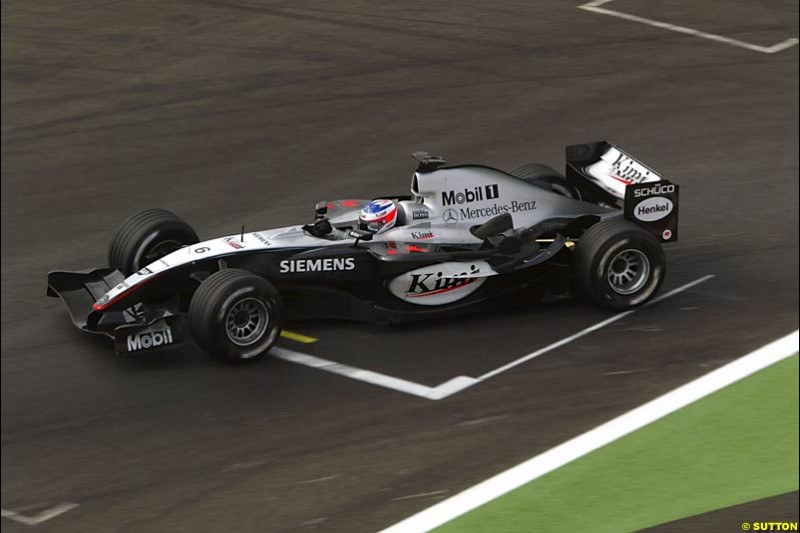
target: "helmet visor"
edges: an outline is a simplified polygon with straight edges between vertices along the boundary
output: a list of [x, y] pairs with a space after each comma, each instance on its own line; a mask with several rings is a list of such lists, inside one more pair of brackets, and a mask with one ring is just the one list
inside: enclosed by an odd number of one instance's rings
[[376, 233], [380, 231], [388, 223], [388, 219], [382, 219], [380, 220], [371, 221], [365, 223], [366, 229], [371, 232]]

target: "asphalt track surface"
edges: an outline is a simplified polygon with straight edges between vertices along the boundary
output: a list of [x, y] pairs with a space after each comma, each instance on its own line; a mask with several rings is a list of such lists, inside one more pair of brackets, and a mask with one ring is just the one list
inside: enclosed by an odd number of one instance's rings
[[[2, 5], [2, 507], [30, 515], [67, 501], [80, 506], [37, 527], [41, 531], [372, 531], [384, 527], [798, 328], [798, 47], [768, 55], [576, 9], [572, 2], [258, 2], [252, 1], [32, 2], [9, 0]], [[668, 248], [668, 289], [712, 273], [716, 278], [445, 400], [430, 401], [276, 359], [241, 368], [224, 368], [193, 347], [146, 357], [115, 358], [110, 343], [75, 332], [61, 303], [44, 297], [46, 271], [103, 266], [108, 240], [121, 219], [140, 208], [165, 207], [180, 213], [205, 237], [304, 222], [318, 199], [406, 192], [416, 149], [446, 154], [452, 162], [480, 162], [508, 169], [531, 160], [562, 166], [564, 144], [609, 138], [681, 185], [681, 241]], [[343, 323], [301, 324], [291, 328], [320, 339], [310, 346], [283, 340], [282, 346], [432, 386], [454, 376], [484, 373], [611, 315], [577, 302], [396, 327], [375, 327]], [[653, 3], [618, 0], [614, 8], [765, 45], [798, 36], [796, 1], [703, 3], [704, 9], [687, 0]], [[3, 519], [3, 531], [22, 531], [29, 527]]]
[[[661, 525], [644, 530], [645, 533], [672, 533], [720, 531], [743, 531], [742, 523], [747, 522], [752, 526], [752, 522], [799, 522], [800, 508], [797, 491], [793, 492], [710, 512]], [[781, 530], [775, 527], [775, 531]]]

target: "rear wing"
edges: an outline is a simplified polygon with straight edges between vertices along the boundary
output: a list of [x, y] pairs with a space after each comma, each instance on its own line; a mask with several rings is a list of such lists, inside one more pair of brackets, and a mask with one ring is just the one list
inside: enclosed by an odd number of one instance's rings
[[618, 200], [624, 200], [626, 195], [625, 191], [627, 186], [632, 184], [651, 183], [661, 181], [662, 176], [619, 148], [604, 141], [585, 144], [567, 146], [566, 151], [567, 173], [567, 179], [572, 182], [579, 181], [573, 185], [585, 188], [586, 180], [598, 189], [614, 199], [614, 203]]
[[641, 226], [662, 242], [673, 242], [677, 240], [678, 232], [678, 206], [679, 186], [664, 179], [661, 175], [618, 147], [604, 141], [592, 143], [566, 146], [566, 177], [568, 182], [579, 190], [584, 201], [621, 207], [625, 218]]

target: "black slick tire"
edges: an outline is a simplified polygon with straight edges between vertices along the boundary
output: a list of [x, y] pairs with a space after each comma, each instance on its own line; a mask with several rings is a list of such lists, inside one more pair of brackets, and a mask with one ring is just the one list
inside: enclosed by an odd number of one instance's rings
[[231, 364], [240, 364], [254, 361], [264, 356], [274, 344], [281, 332], [283, 321], [282, 305], [277, 291], [268, 281], [248, 271], [237, 269], [225, 269], [213, 274], [203, 281], [192, 298], [188, 312], [189, 328], [197, 344], [217, 360]]
[[580, 195], [576, 188], [568, 183], [564, 177], [556, 170], [546, 165], [538, 163], [529, 163], [513, 169], [510, 174], [523, 180], [531, 184], [567, 197], [575, 199], [580, 199]]
[[148, 209], [132, 216], [123, 222], [111, 241], [108, 252], [108, 263], [110, 267], [119, 269], [126, 277], [150, 263], [183, 246], [197, 243], [199, 239], [196, 233], [189, 224], [173, 213], [163, 209]]
[[666, 261], [664, 253], [658, 240], [644, 229], [624, 219], [600, 221], [586, 230], [577, 243], [573, 259], [573, 268], [576, 292], [582, 297], [602, 307], [617, 311], [631, 309], [649, 301], [660, 289], [666, 273]]

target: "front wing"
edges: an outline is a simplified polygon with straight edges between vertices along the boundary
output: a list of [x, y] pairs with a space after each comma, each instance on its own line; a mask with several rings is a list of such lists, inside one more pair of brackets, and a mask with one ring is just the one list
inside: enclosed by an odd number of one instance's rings
[[183, 343], [184, 339], [181, 316], [166, 307], [153, 309], [147, 308], [141, 304], [122, 311], [96, 311], [92, 305], [111, 289], [124, 281], [124, 275], [118, 270], [108, 268], [79, 272], [54, 271], [48, 274], [47, 296], [60, 297], [67, 306], [73, 323], [78, 328], [89, 333], [102, 334], [113, 339], [117, 353], [122, 354], [175, 346]]

